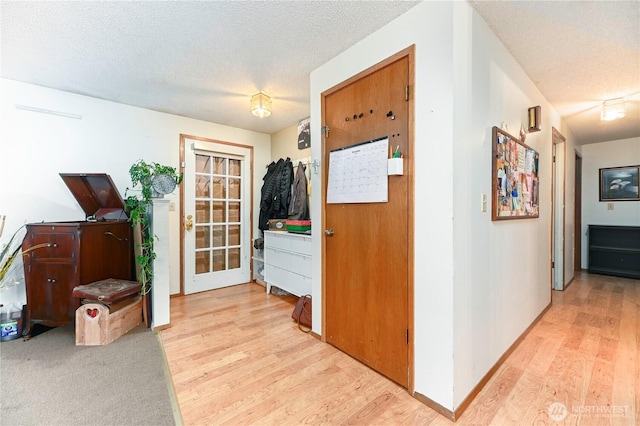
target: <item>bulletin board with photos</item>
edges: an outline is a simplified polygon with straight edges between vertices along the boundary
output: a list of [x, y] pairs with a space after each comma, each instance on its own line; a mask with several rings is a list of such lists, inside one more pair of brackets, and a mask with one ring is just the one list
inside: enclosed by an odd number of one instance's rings
[[505, 131], [497, 127], [493, 127], [492, 136], [492, 220], [522, 219], [539, 217], [539, 155], [536, 151]]

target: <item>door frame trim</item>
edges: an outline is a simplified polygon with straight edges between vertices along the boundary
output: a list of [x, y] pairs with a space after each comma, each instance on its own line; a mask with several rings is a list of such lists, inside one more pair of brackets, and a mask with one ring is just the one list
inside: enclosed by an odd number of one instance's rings
[[555, 265], [552, 263], [556, 260], [553, 255], [555, 246], [555, 237], [556, 231], [555, 226], [556, 206], [555, 202], [556, 196], [556, 183], [559, 179], [557, 175], [558, 164], [553, 156], [556, 156], [556, 147], [561, 144], [563, 165], [562, 163], [562, 197], [561, 201], [562, 217], [561, 230], [562, 234], [562, 249], [561, 253], [562, 259], [562, 269], [561, 274], [563, 291], [565, 289], [564, 274], [565, 267], [564, 263], [565, 257], [565, 238], [566, 220], [565, 216], [566, 194], [566, 138], [554, 127], [552, 127], [552, 172], [551, 210], [551, 262], [551, 296], [553, 295], [554, 285], [554, 279]]
[[[254, 208], [253, 204], [254, 198], [254, 164], [255, 158], [253, 146], [214, 139], [186, 134], [181, 133], [179, 140], [179, 168], [180, 172], [184, 173], [186, 164], [185, 151], [185, 140], [190, 139], [205, 142], [237, 147], [248, 149], [251, 157], [250, 162], [250, 191], [249, 210], [250, 219], [249, 223], [250, 229], [250, 241], [253, 241], [253, 216]], [[180, 289], [179, 294], [173, 296], [180, 296], [184, 295], [184, 220], [185, 213], [184, 186], [184, 178], [180, 185], [179, 208], [180, 215], [179, 222], [180, 236], [179, 253], [180, 265], [179, 269], [180, 285]], [[250, 277], [253, 277], [253, 262], [250, 262]], [[253, 257], [253, 247], [250, 247], [251, 253]]]
[[[408, 192], [407, 207], [407, 221], [408, 225], [407, 246], [407, 313], [408, 329], [407, 364], [408, 372], [407, 389], [410, 395], [414, 395], [414, 283], [415, 279], [414, 262], [415, 195], [414, 172], [414, 110], [415, 64], [415, 45], [411, 45], [391, 56], [321, 93], [321, 127], [326, 120], [325, 101], [326, 97], [355, 82], [407, 56], [409, 71], [408, 81], [409, 87], [408, 108], [408, 148], [404, 163], [405, 173], [407, 177]], [[321, 242], [322, 306], [326, 307], [326, 248], [325, 239], [321, 238]], [[328, 175], [322, 172], [320, 197], [322, 215], [321, 224], [321, 230], [326, 228], [326, 192]], [[326, 343], [326, 308], [322, 309], [322, 341]], [[320, 158], [326, 158], [325, 134], [321, 138], [321, 151]]]
[[574, 271], [582, 271], [582, 189], [582, 155], [576, 150], [574, 150], [575, 159], [574, 160], [574, 177], [575, 175], [574, 184], [574, 239], [573, 243], [574, 247]]

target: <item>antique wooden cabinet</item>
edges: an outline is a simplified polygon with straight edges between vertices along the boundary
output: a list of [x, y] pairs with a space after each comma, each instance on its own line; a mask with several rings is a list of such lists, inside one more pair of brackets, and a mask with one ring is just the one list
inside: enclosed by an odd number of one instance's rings
[[23, 244], [25, 279], [27, 295], [27, 320], [24, 333], [28, 333], [33, 322], [49, 326], [59, 326], [74, 321], [80, 300], [71, 296], [74, 287], [109, 278], [133, 280], [133, 260], [132, 229], [124, 211], [124, 202], [107, 174], [63, 174], [63, 179], [87, 215], [87, 221], [33, 223], [26, 226], [27, 231]]

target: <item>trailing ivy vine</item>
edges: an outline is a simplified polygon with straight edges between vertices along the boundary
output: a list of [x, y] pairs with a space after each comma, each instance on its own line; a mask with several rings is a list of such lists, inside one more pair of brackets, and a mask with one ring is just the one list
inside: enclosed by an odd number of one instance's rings
[[[136, 257], [136, 262], [140, 268], [137, 280], [142, 283], [142, 293], [144, 294], [150, 291], [153, 274], [153, 262], [156, 257], [154, 250], [154, 236], [151, 229], [150, 214], [148, 210], [151, 205], [154, 191], [152, 186], [153, 178], [160, 175], [167, 175], [174, 179], [178, 186], [183, 178], [183, 174], [176, 171], [174, 167], [162, 165], [154, 162], [148, 163], [143, 160], [139, 160], [130, 167], [129, 172], [133, 187], [140, 186], [140, 196], [128, 195], [125, 201], [132, 227], [140, 226], [141, 236], [140, 252]], [[126, 193], [132, 190], [127, 188]]]

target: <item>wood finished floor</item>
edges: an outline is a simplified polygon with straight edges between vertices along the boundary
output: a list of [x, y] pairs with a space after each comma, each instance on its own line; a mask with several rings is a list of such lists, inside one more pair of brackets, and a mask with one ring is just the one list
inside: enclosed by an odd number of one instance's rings
[[[160, 332], [183, 420], [185, 425], [256, 424], [261, 425], [338, 424], [393, 425], [452, 425], [450, 421], [410, 396], [405, 390], [336, 349], [299, 330], [290, 318], [296, 298], [265, 295], [265, 289], [255, 283], [171, 299], [171, 327]], [[553, 305], [504, 363], [455, 424], [464, 425], [640, 425], [640, 281], [579, 273], [567, 290], [553, 293]], [[557, 401], [565, 405], [568, 415], [559, 423], [549, 417], [549, 406]]]

